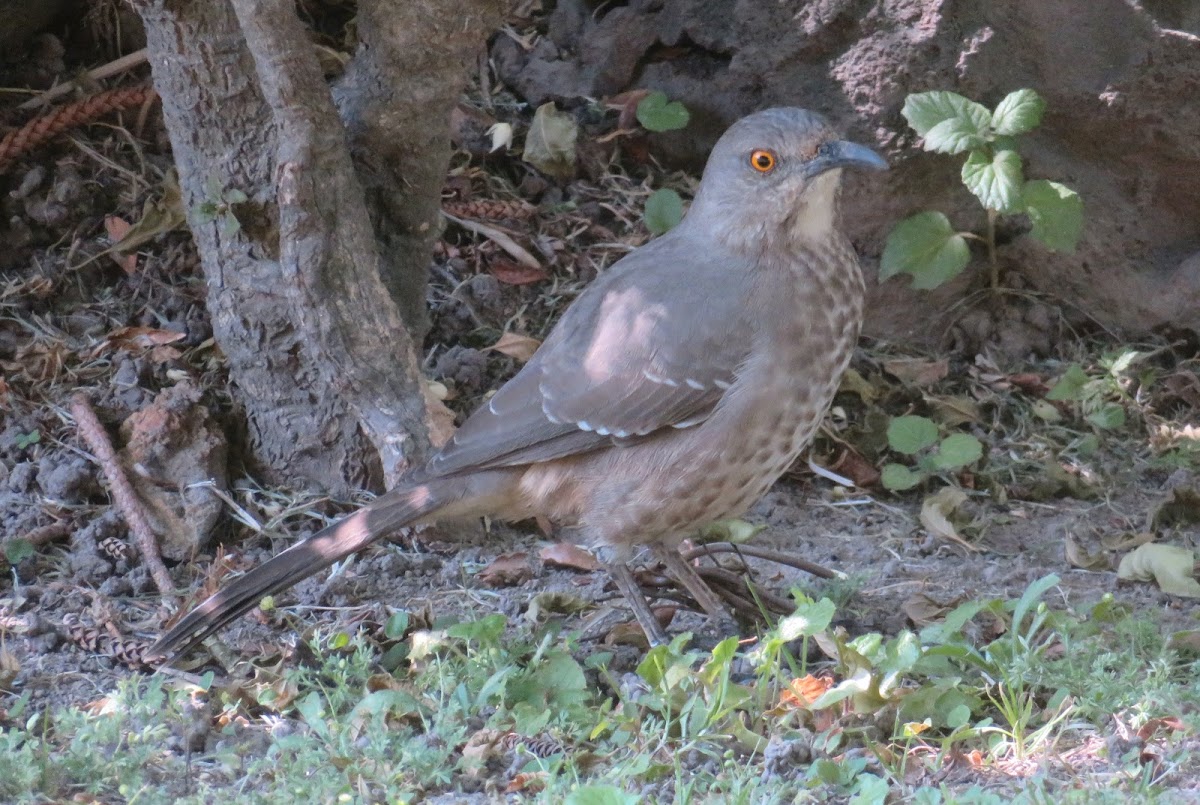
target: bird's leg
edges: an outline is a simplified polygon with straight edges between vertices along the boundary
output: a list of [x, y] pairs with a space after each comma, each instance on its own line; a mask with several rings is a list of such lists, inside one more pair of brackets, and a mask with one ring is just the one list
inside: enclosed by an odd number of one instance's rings
[[688, 561], [684, 559], [675, 547], [664, 544], [655, 544], [652, 549], [665, 565], [669, 573], [686, 588], [700, 606], [711, 618], [720, 632], [727, 634], [737, 634], [738, 627], [728, 608], [712, 589], [700, 576]]
[[646, 599], [629, 568], [624, 562], [618, 560], [606, 564], [606, 569], [627, 601], [652, 646], [669, 644], [669, 640], [665, 630], [651, 611]]

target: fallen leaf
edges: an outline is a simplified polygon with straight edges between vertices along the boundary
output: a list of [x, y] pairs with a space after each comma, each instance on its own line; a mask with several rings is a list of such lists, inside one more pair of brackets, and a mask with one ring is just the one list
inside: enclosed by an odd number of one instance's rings
[[844, 447], [837, 459], [829, 469], [850, 479], [858, 488], [865, 488], [876, 485], [880, 479], [880, 471], [853, 448]]
[[600, 569], [602, 565], [596, 557], [589, 551], [579, 546], [565, 542], [559, 542], [542, 549], [539, 555], [542, 561], [546, 564], [589, 572]]
[[947, 428], [954, 428], [966, 423], [977, 423], [983, 420], [978, 402], [964, 396], [942, 396], [925, 394], [924, 399], [933, 409], [934, 418]]
[[563, 181], [571, 179], [575, 175], [576, 149], [578, 127], [573, 117], [558, 110], [553, 102], [548, 102], [537, 109], [531, 122], [530, 129], [526, 136], [523, 159], [544, 173]]
[[93, 350], [93, 354], [99, 354], [109, 348], [130, 351], [146, 349], [176, 342], [185, 338], [185, 333], [143, 326], [131, 326], [117, 329], [109, 333], [101, 344]]
[[577, 615], [593, 607], [592, 603], [580, 597], [566, 593], [550, 591], [546, 591], [537, 594], [530, 600], [524, 616], [529, 622], [536, 623], [545, 615], [551, 614], [570, 615]]
[[130, 254], [146, 243], [165, 233], [183, 228], [186, 222], [181, 190], [174, 169], [164, 175], [161, 195], [157, 198], [148, 198], [143, 206], [141, 218], [127, 228], [112, 248], [115, 253]]
[[950, 518], [953, 514], [967, 499], [967, 495], [956, 487], [944, 487], [934, 494], [925, 498], [919, 516], [920, 522], [935, 537], [954, 542], [973, 552], [980, 551], [978, 547], [968, 542], [959, 535]]
[[506, 786], [505, 793], [527, 792], [532, 793], [543, 790], [547, 782], [549, 773], [545, 771], [536, 771], [517, 773]]
[[500, 555], [478, 574], [478, 578], [481, 583], [494, 587], [515, 586], [534, 578], [534, 570], [529, 560], [529, 556], [524, 552], [513, 552]]
[[536, 267], [514, 261], [501, 258], [494, 258], [488, 261], [487, 269], [500, 283], [517, 286], [543, 281], [549, 278], [548, 272], [539, 266]]
[[1108, 551], [1126, 551], [1154, 541], [1154, 534], [1149, 532], [1132, 533], [1127, 532], [1112, 534], [1101, 536], [1101, 546]]
[[1110, 559], [1101, 552], [1091, 554], [1086, 551], [1071, 534], [1066, 534], [1064, 542], [1066, 559], [1069, 565], [1076, 568], [1092, 571], [1111, 570], [1111, 564]]
[[1187, 728], [1180, 718], [1176, 717], [1163, 717], [1161, 718], [1150, 718], [1139, 728], [1136, 734], [1142, 741], [1148, 741], [1155, 737], [1160, 730], [1174, 732], [1187, 732]]
[[1038, 397], [1042, 397], [1049, 392], [1050, 387], [1043, 376], [1033, 373], [1019, 373], [1006, 376], [1007, 380], [1022, 391], [1030, 395]]
[[815, 677], [810, 674], [804, 677], [793, 679], [788, 686], [780, 695], [780, 705], [804, 708], [810, 705], [833, 687], [833, 679], [829, 677]]
[[874, 386], [868, 381], [854, 368], [848, 368], [844, 373], [839, 384], [839, 393], [854, 393], [865, 403], [871, 403], [878, 397], [878, 393]]
[[[127, 221], [117, 216], [105, 216], [104, 225], [111, 244], [115, 247], [125, 238], [132, 227]], [[135, 273], [137, 264], [137, 257], [135, 253], [122, 254], [113, 249], [109, 253], [114, 262], [128, 275]]]
[[1118, 567], [1118, 578], [1133, 581], [1155, 581], [1161, 590], [1169, 594], [1183, 597], [1200, 598], [1200, 585], [1193, 576], [1195, 565], [1195, 555], [1192, 550], [1178, 546], [1150, 543], [1141, 546], [1123, 557]]
[[949, 368], [949, 362], [945, 359], [934, 361], [915, 358], [901, 358], [883, 362], [883, 369], [905, 384], [921, 387], [930, 386], [945, 378], [948, 374]]
[[948, 603], [938, 601], [923, 593], [916, 593], [904, 601], [901, 606], [903, 612], [912, 624], [919, 628], [942, 620], [946, 614], [959, 604], [959, 600], [955, 600]]
[[487, 349], [506, 355], [524, 363], [530, 359], [541, 345], [539, 340], [531, 337], [510, 332], [505, 332], [497, 342]]

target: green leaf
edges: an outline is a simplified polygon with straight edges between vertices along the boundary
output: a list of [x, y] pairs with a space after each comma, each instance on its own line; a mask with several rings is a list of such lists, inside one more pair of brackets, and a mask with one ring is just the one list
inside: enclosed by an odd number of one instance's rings
[[924, 480], [924, 475], [916, 472], [903, 465], [892, 463], [884, 466], [881, 472], [881, 484], [890, 491], [904, 491], [915, 487]]
[[685, 106], [679, 101], [668, 101], [666, 94], [660, 91], [653, 91], [640, 101], [636, 109], [636, 116], [639, 122], [649, 131], [658, 132], [681, 129], [689, 123], [690, 115]]
[[957, 433], [949, 436], [941, 442], [934, 460], [938, 469], [951, 470], [969, 465], [982, 458], [982, 443], [975, 437], [969, 434]]
[[656, 191], [647, 199], [644, 212], [644, 219], [647, 227], [653, 234], [660, 235], [668, 231], [678, 224], [682, 218], [683, 213], [682, 198], [673, 190], [664, 188]]
[[387, 638], [391, 640], [401, 640], [407, 631], [410, 619], [408, 613], [402, 610], [392, 613], [389, 617], [384, 626], [384, 633]]
[[1126, 414], [1124, 408], [1116, 403], [1106, 403], [1099, 409], [1086, 417], [1087, 421], [1096, 427], [1105, 430], [1111, 430], [1123, 427], [1126, 422]]
[[914, 277], [912, 286], [917, 289], [933, 289], [961, 273], [970, 260], [970, 252], [965, 238], [954, 230], [946, 216], [939, 212], [923, 212], [910, 217], [899, 223], [888, 236], [880, 266], [881, 280], [898, 273], [908, 273]]
[[974, 150], [963, 165], [961, 174], [964, 184], [981, 202], [985, 208], [1005, 213], [1019, 212], [1022, 208], [1021, 192], [1023, 180], [1021, 158], [1015, 151], [1003, 150], [997, 152], [990, 160], [984, 152]]
[[916, 132], [924, 138], [936, 126], [944, 121], [955, 118], [960, 118], [973, 126], [976, 131], [983, 131], [991, 122], [991, 113], [983, 106], [955, 93], [946, 91], [935, 91], [908, 95], [901, 113]]
[[887, 780], [872, 774], [863, 774], [858, 776], [855, 782], [854, 791], [848, 801], [849, 805], [883, 805], [886, 801], [890, 789]]
[[1072, 364], [1045, 396], [1045, 399], [1053, 401], [1076, 401], [1081, 398], [1083, 388], [1090, 380], [1089, 376], [1077, 364]]
[[1007, 135], [1015, 135], [1025, 133], [1039, 125], [1045, 108], [1045, 102], [1036, 91], [1028, 89], [1021, 89], [1011, 93], [1001, 100], [992, 116], [992, 124], [996, 134]]
[[5, 557], [9, 563], [15, 565], [37, 553], [34, 545], [30, 540], [17, 537], [6, 539], [3, 543], [3, 550]]
[[14, 443], [17, 448], [23, 450], [35, 444], [39, 443], [41, 439], [40, 430], [36, 429], [24, 434], [18, 434], [14, 440]]
[[592, 784], [583, 786], [571, 792], [565, 799], [565, 805], [633, 805], [640, 801], [640, 797], [626, 792], [616, 786], [603, 784]]
[[936, 424], [931, 420], [925, 417], [911, 415], [892, 418], [887, 430], [888, 445], [897, 452], [907, 455], [912, 455], [933, 445], [938, 440], [938, 430]]
[[960, 117], [954, 117], [942, 121], [929, 130], [924, 137], [924, 150], [948, 154], [956, 154], [971, 150], [983, 148], [986, 144], [986, 127], [979, 129], [973, 120]]
[[1053, 251], [1074, 252], [1079, 239], [1083, 223], [1083, 205], [1078, 193], [1062, 184], [1046, 180], [1032, 180], [1024, 184], [1022, 194], [1025, 210], [1033, 224], [1032, 235]]
[[787, 642], [804, 637], [811, 637], [825, 630], [831, 622], [835, 611], [835, 606], [832, 601], [827, 598], [823, 598], [819, 601], [805, 603], [798, 606], [794, 614], [781, 620], [778, 627], [780, 637]]

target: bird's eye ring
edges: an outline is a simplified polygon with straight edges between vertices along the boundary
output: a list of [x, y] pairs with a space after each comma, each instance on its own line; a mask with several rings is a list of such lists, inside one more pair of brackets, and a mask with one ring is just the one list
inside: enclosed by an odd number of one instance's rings
[[750, 165], [757, 171], [761, 173], [769, 173], [775, 168], [777, 161], [775, 153], [769, 150], [759, 149], [752, 152], [750, 156]]

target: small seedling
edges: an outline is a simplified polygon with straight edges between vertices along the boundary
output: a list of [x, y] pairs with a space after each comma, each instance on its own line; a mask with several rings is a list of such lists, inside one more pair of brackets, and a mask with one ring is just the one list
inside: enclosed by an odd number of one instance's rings
[[887, 434], [889, 446], [895, 452], [912, 457], [916, 460], [915, 468], [897, 463], [891, 463], [883, 466], [881, 480], [884, 487], [892, 491], [901, 491], [913, 488], [932, 475], [955, 470], [971, 465], [982, 457], [982, 444], [976, 437], [962, 433], [953, 433], [942, 439], [937, 425], [929, 418], [918, 416], [903, 416], [894, 418], [889, 424]]
[[235, 188], [224, 188], [220, 179], [213, 174], [205, 181], [205, 200], [200, 204], [198, 218], [205, 223], [218, 221], [223, 236], [232, 237], [240, 231], [241, 225], [234, 211], [235, 205], [245, 203], [249, 199], [244, 192]]
[[687, 126], [690, 119], [690, 114], [685, 106], [679, 101], [669, 101], [665, 93], [658, 91], [652, 91], [637, 104], [636, 116], [640, 124], [651, 132], [661, 132], [681, 129]]
[[[681, 129], [687, 126], [691, 115], [680, 101], [669, 101], [665, 93], [653, 90], [639, 102], [636, 111], [636, 116], [640, 124], [650, 132], [662, 132]], [[678, 193], [668, 188], [656, 190], [647, 200], [644, 211], [644, 220], [650, 232], [658, 236], [667, 232], [679, 223], [683, 214], [683, 202]]]
[[956, 230], [944, 213], [934, 211], [921, 212], [900, 222], [888, 236], [880, 267], [881, 279], [900, 273], [912, 274], [914, 289], [934, 289], [962, 272], [970, 261], [969, 238], [986, 244], [992, 290], [999, 289], [999, 267], [996, 254], [996, 220], [1002, 215], [1026, 214], [1032, 222], [1031, 235], [1052, 251], [1073, 251], [1080, 236], [1083, 208], [1079, 195], [1064, 184], [1042, 179], [1025, 181], [1021, 157], [1016, 150], [1017, 136], [1033, 130], [1040, 123], [1046, 102], [1033, 90], [1022, 89], [1005, 96], [993, 111], [956, 93], [943, 91], [913, 94], [907, 98], [902, 113], [913, 129], [922, 137], [924, 151], [947, 154], [968, 154], [960, 172], [964, 185], [977, 197], [987, 213], [985, 234]]

